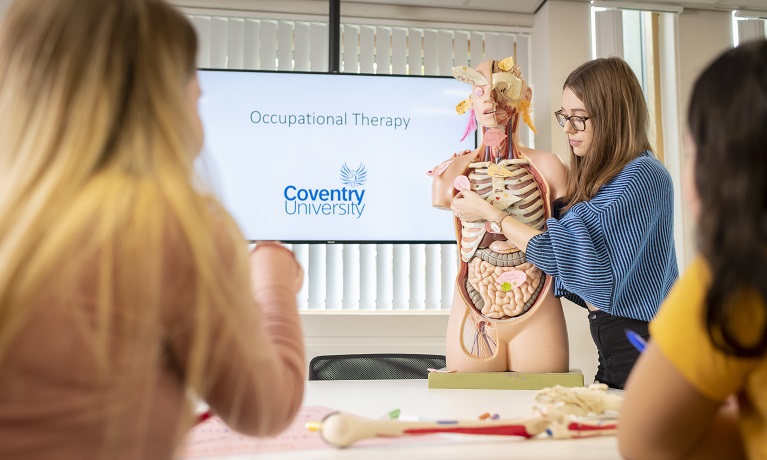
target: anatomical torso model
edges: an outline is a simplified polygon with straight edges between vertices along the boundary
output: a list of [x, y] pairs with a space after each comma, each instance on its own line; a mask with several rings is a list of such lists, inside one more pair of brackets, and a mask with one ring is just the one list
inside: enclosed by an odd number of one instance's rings
[[[569, 364], [567, 331], [561, 303], [553, 294], [552, 278], [525, 260], [525, 253], [513, 246], [501, 232], [500, 221], [465, 222], [455, 218], [460, 260], [446, 337], [447, 369], [468, 371], [568, 372]], [[541, 231], [545, 230], [546, 219], [552, 216], [552, 202], [564, 194], [567, 168], [557, 155], [524, 147], [519, 140], [518, 125], [521, 118], [530, 126], [529, 108], [532, 92], [522, 79], [520, 70], [510, 57], [501, 61], [483, 61], [474, 69], [464, 66], [454, 68], [453, 75], [459, 80], [472, 85], [472, 95], [456, 107], [460, 114], [470, 110], [470, 133], [475, 117], [483, 132], [482, 143], [478, 149], [449, 159], [428, 173], [433, 177], [433, 205], [448, 210], [453, 196], [460, 190], [473, 190], [495, 206], [501, 219], [508, 215]]]

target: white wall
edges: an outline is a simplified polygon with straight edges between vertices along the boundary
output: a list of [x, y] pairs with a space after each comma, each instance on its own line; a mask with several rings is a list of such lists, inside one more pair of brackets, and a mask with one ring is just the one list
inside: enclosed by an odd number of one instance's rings
[[[718, 55], [732, 46], [732, 21], [730, 12], [692, 9], [685, 9], [678, 17], [678, 21], [676, 38], [677, 42], [677, 62], [679, 101], [679, 131], [682, 136], [686, 130], [686, 113], [693, 84], [701, 71]], [[679, 269], [686, 267], [695, 256], [694, 237], [695, 226], [692, 218], [683, 206], [683, 215], [679, 216], [683, 221], [684, 247], [678, 249], [683, 251], [683, 259]], [[678, 159], [681, 169], [685, 164], [685, 158], [681, 145], [677, 145]]]
[[566, 161], [570, 155], [566, 137], [560, 127], [554, 120], [553, 112], [561, 108], [562, 84], [571, 71], [591, 57], [590, 10], [590, 3], [558, 0], [548, 0], [536, 14], [532, 37], [532, 57], [533, 67], [530, 80], [533, 91], [534, 123], [538, 132], [536, 136], [536, 148], [557, 153]]
[[[585, 2], [574, 2], [558, 0], [548, 0], [536, 14], [532, 33], [533, 67], [531, 80], [533, 88], [534, 121], [538, 133], [535, 138], [537, 149], [555, 152], [567, 162], [569, 158], [569, 147], [566, 136], [559, 125], [554, 120], [553, 112], [561, 107], [562, 86], [569, 73], [591, 57], [590, 4]], [[570, 368], [582, 370], [586, 383], [591, 383], [597, 367], [597, 351], [590, 334], [586, 310], [564, 299], [563, 303], [568, 329], [570, 352]]]

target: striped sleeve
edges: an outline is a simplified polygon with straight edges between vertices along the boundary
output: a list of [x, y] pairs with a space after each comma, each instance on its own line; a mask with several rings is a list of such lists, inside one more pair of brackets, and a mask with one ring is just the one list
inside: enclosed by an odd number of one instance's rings
[[553, 218], [547, 220], [547, 231], [533, 237], [528, 243], [526, 255], [527, 260], [535, 265], [549, 275], [556, 278], [560, 292], [556, 294], [569, 298], [569, 293], [575, 294], [587, 302], [608, 311], [612, 296], [613, 276], [600, 221], [593, 212], [584, 212], [580, 209], [572, 208], [561, 221]]
[[574, 294], [596, 307], [612, 314], [648, 321], [654, 316], [678, 275], [673, 238], [673, 188], [669, 174], [657, 160], [647, 155], [632, 162], [610, 182], [604, 186], [591, 201], [576, 204], [560, 219], [547, 219], [547, 232], [531, 238], [527, 248], [527, 259], [548, 274], [559, 279], [560, 291], [557, 295]]

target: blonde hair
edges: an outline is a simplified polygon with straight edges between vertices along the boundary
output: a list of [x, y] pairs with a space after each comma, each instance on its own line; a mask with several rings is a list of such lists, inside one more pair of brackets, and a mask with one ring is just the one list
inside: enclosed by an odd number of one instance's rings
[[584, 104], [589, 117], [587, 123], [591, 123], [593, 135], [588, 153], [584, 156], [576, 156], [571, 150], [567, 189], [564, 199], [565, 210], [577, 203], [590, 200], [601, 188], [630, 162], [646, 150], [652, 150], [648, 134], [648, 111], [641, 87], [634, 72], [624, 60], [616, 57], [594, 59], [586, 62], [573, 71], [565, 81], [563, 88], [569, 88]]
[[[215, 345], [210, 343], [210, 312], [213, 305], [226, 305], [228, 310], [252, 304], [243, 236], [218, 203], [194, 186], [194, 117], [188, 112], [186, 89], [195, 72], [196, 38], [192, 26], [179, 12], [160, 0], [21, 0], [7, 10], [0, 32], [0, 261], [0, 361], [7, 354], [14, 338], [45, 299], [72, 300], [91, 328], [87, 335], [98, 370], [96, 378], [106, 378], [121, 364], [113, 362], [116, 333], [162, 340], [161, 324], [168, 322], [166, 310], [168, 273], [180, 267], [191, 302], [187, 313], [193, 320], [191, 352], [185, 358], [187, 387], [204, 392], [207, 385], [204, 368]], [[138, 362], [127, 348], [116, 351], [129, 366]], [[245, 348], [246, 337], [235, 337]], [[93, 295], [82, 302], [83, 291]], [[131, 391], [129, 380], [123, 390]]]

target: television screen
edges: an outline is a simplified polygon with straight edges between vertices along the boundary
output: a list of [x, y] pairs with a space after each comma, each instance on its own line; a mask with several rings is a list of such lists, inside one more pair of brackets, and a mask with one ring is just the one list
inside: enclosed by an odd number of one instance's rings
[[425, 173], [458, 151], [475, 148], [475, 136], [469, 136], [460, 143], [468, 118], [456, 114], [454, 106], [469, 95], [469, 86], [449, 77], [434, 77], [223, 70], [199, 70], [198, 75], [202, 91], [199, 107], [205, 133], [205, 145], [199, 161], [202, 173], [239, 225], [249, 241], [276, 240], [293, 243], [321, 242], [378, 243], [452, 242], [455, 238], [452, 213], [431, 207], [431, 178]]

